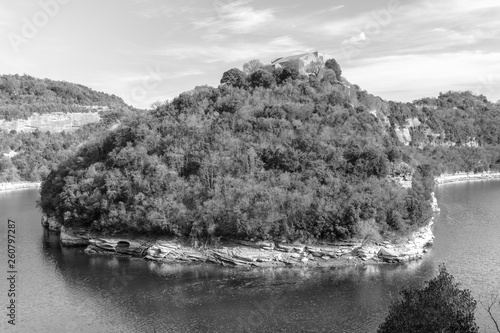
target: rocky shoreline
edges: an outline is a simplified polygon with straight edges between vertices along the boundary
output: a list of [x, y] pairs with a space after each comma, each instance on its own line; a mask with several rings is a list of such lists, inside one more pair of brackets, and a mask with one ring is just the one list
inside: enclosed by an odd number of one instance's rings
[[400, 263], [421, 259], [427, 249], [433, 242], [432, 221], [427, 225], [408, 237], [395, 242], [390, 241], [363, 243], [357, 241], [318, 245], [288, 244], [268, 242], [252, 242], [237, 240], [226, 242], [220, 246], [204, 248], [195, 248], [178, 240], [157, 240], [122, 237], [104, 237], [90, 233], [87, 229], [75, 228], [71, 229], [60, 226], [54, 219], [42, 216], [42, 225], [51, 230], [60, 232], [61, 245], [66, 247], [77, 246], [85, 247], [84, 252], [89, 255], [98, 254], [116, 254], [127, 255], [165, 263], [213, 263], [225, 266], [262, 267], [300, 266], [317, 267], [329, 267], [362, 264]]
[[39, 182], [13, 182], [11, 183], [0, 183], [0, 191], [16, 190], [20, 189], [37, 188], [39, 187], [41, 183]]
[[500, 179], [500, 172], [485, 172], [481, 173], [463, 173], [447, 174], [443, 174], [435, 178], [435, 183], [439, 185], [440, 184], [468, 181], [483, 180]]

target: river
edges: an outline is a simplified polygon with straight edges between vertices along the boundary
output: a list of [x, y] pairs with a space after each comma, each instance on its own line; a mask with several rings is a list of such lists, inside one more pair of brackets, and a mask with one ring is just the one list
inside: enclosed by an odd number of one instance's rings
[[[422, 286], [424, 281], [436, 275], [439, 263], [445, 263], [448, 269], [464, 287], [469, 288], [477, 299], [500, 289], [500, 204], [500, 181], [479, 181], [475, 182], [440, 185], [435, 192], [442, 212], [436, 215], [434, 231], [436, 236], [434, 246], [423, 260], [406, 264], [320, 269], [285, 268], [281, 269], [253, 269], [225, 268], [213, 265], [165, 265], [127, 257], [87, 256], [77, 249], [66, 249], [59, 246], [57, 235], [42, 228], [40, 224], [40, 211], [34, 206], [38, 196], [37, 190], [27, 190], [0, 192], [1, 232], [1, 262], [2, 277], [0, 287], [2, 312], [1, 321], [2, 331], [25, 332], [374, 332], [385, 316], [390, 302], [404, 286]], [[7, 249], [6, 241], [7, 219], [16, 220], [16, 263], [17, 267], [16, 296], [16, 327], [7, 323]], [[490, 321], [478, 304], [477, 319], [482, 331], [493, 331]]]

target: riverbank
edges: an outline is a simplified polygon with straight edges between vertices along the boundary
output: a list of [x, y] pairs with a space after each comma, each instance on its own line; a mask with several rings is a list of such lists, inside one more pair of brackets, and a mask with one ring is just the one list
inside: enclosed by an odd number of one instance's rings
[[463, 173], [447, 174], [443, 174], [435, 178], [435, 183], [439, 185], [440, 184], [460, 182], [466, 181], [487, 180], [496, 179], [500, 179], [500, 172], [485, 172], [481, 173]]
[[37, 188], [39, 187], [41, 183], [39, 182], [14, 182], [10, 183], [0, 183], [0, 191], [5, 191], [23, 189], [33, 188]]
[[165, 263], [201, 263], [208, 262], [226, 266], [269, 267], [294, 266], [321, 267], [333, 267], [351, 265], [358, 265], [390, 263], [398, 263], [421, 259], [428, 247], [433, 242], [432, 219], [429, 224], [410, 235], [397, 241], [369, 242], [364, 243], [356, 241], [312, 245], [296, 244], [287, 244], [272, 242], [251, 242], [238, 240], [228, 241], [216, 246], [200, 247], [196, 248], [179, 239], [151, 239], [136, 237], [103, 237], [80, 228], [71, 229], [58, 226], [54, 219], [42, 217], [42, 225], [54, 231], [60, 231], [60, 237], [61, 245], [66, 247], [77, 246], [86, 247], [84, 251], [88, 255], [103, 254], [112, 254], [127, 255]]

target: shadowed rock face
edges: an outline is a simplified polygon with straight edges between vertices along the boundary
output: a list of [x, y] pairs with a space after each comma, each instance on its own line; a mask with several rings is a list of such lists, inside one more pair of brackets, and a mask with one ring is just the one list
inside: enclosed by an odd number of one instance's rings
[[43, 213], [41, 220], [41, 225], [45, 227], [52, 231], [60, 231], [61, 227], [61, 224], [53, 217], [49, 217], [44, 214]]
[[76, 130], [86, 124], [100, 121], [100, 117], [98, 112], [74, 113], [68, 113], [56, 112], [58, 113], [44, 114], [35, 114], [26, 119], [21, 119], [10, 121], [0, 120], [0, 129], [7, 131], [14, 130], [18, 132], [30, 132], [37, 129], [43, 132], [47, 131], [54, 132], [60, 132], [64, 131], [68, 132]]

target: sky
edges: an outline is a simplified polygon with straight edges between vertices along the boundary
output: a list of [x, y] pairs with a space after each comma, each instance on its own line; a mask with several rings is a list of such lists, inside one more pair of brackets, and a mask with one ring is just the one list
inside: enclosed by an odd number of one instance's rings
[[77, 0], [1, 0], [0, 5], [0, 74], [22, 74], [83, 84], [93, 89], [122, 97], [127, 103], [140, 108], [149, 108], [153, 102], [170, 100], [181, 93], [202, 85], [218, 86], [223, 73], [232, 68], [240, 68], [252, 58], [268, 63], [275, 58], [317, 50], [335, 58], [342, 68], [344, 77], [350, 82], [384, 99], [406, 102], [452, 90], [468, 90], [486, 95], [493, 102], [500, 100], [500, 0], [353, 0], [348, 1], [328, 0], [305, 1], [287, 0]]

